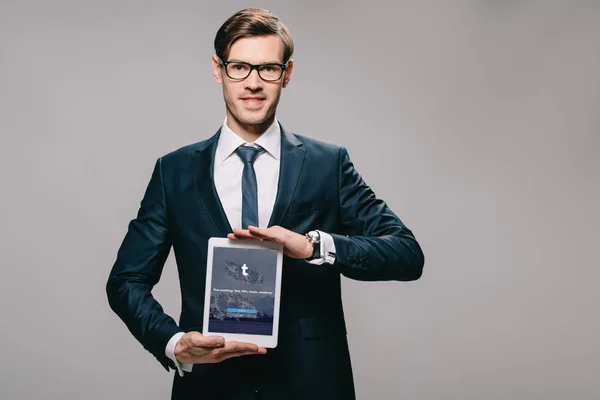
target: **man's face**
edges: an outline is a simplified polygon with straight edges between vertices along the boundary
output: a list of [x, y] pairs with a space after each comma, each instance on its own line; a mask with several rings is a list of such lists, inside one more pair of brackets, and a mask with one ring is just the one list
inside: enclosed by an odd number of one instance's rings
[[[219, 65], [217, 57], [213, 55], [213, 71], [216, 81], [223, 86], [223, 92], [227, 110], [228, 124], [235, 125], [230, 127], [234, 129], [236, 125], [243, 127], [247, 130], [253, 130], [253, 128], [265, 129], [272, 123], [281, 93], [282, 88], [287, 86], [289, 82], [293, 65], [291, 60], [288, 68], [279, 80], [273, 82], [265, 81], [260, 78], [255, 68], [245, 80], [235, 80], [228, 77], [224, 67]], [[245, 62], [253, 65], [270, 63], [283, 64], [284, 45], [280, 38], [275, 35], [262, 36], [238, 39], [231, 47], [227, 61]]]

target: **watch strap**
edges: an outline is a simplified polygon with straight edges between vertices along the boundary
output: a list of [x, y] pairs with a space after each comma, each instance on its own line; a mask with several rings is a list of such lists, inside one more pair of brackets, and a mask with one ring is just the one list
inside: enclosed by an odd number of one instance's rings
[[310, 231], [305, 235], [313, 247], [313, 251], [312, 255], [308, 258], [305, 260], [311, 260], [319, 258], [321, 258], [321, 239], [318, 231]]

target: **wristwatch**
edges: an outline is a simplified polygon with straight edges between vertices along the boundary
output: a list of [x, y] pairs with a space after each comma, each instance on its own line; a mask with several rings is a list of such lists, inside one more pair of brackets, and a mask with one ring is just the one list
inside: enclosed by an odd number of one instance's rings
[[313, 251], [312, 255], [308, 258], [305, 260], [312, 260], [314, 259], [321, 258], [321, 239], [320, 235], [318, 231], [310, 231], [305, 235], [313, 247]]

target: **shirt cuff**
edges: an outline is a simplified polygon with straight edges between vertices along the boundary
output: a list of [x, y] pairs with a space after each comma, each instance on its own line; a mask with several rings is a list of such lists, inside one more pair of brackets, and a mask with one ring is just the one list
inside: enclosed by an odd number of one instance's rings
[[178, 373], [180, 377], [184, 376], [183, 372], [191, 372], [194, 364], [181, 363], [176, 359], [175, 354], [175, 349], [178, 342], [185, 333], [183, 332], [179, 332], [172, 336], [172, 337], [169, 341], [166, 346], [165, 353], [167, 357], [173, 361], [176, 367]]
[[335, 244], [333, 238], [330, 234], [317, 230], [320, 236], [320, 251], [321, 257], [306, 262], [313, 264], [320, 265], [325, 263], [330, 264], [334, 264], [335, 260], [336, 252]]

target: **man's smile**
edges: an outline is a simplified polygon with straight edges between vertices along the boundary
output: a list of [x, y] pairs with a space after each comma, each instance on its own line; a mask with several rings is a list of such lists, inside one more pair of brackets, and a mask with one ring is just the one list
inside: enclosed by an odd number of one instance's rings
[[251, 106], [259, 106], [263, 104], [266, 99], [265, 97], [261, 96], [246, 96], [240, 98], [242, 101], [244, 105]]

